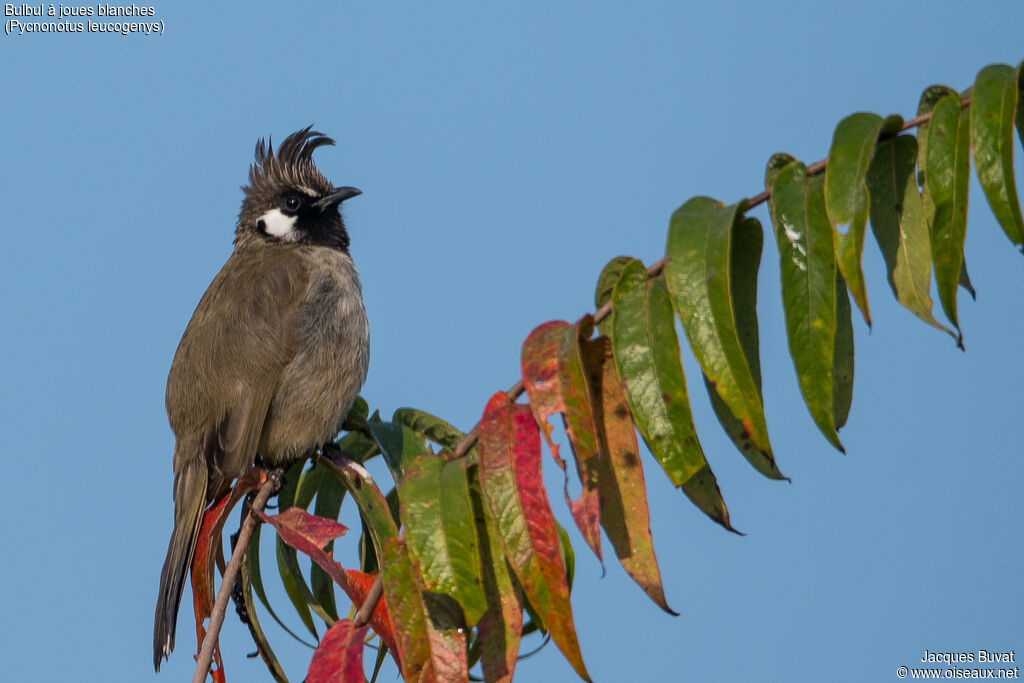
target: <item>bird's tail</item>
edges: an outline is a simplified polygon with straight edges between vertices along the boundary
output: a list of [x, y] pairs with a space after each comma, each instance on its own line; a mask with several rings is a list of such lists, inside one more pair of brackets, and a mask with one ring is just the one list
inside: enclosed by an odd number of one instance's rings
[[187, 461], [183, 469], [176, 474], [174, 484], [174, 525], [162, 571], [154, 621], [154, 668], [159, 673], [161, 660], [169, 656], [174, 647], [177, 615], [181, 599], [184, 583], [193, 555], [205, 505], [208, 480], [206, 468], [200, 459]]

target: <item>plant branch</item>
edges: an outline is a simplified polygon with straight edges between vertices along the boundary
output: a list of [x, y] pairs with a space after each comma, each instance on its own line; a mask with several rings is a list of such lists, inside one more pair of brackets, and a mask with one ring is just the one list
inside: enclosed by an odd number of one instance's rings
[[[455, 458], [463, 456], [477, 443], [479, 432], [479, 421], [458, 445], [453, 453]], [[906, 121], [901, 128], [900, 133], [930, 120], [933, 113], [929, 112]], [[808, 165], [806, 173], [808, 177], [824, 173], [827, 162], [827, 158]], [[771, 191], [767, 189], [748, 199], [748, 209], [754, 207], [767, 201], [771, 195]], [[602, 321], [611, 313], [611, 302], [609, 301], [592, 313], [595, 323]], [[647, 269], [650, 278], [655, 278], [661, 274], [666, 263], [666, 258], [662, 257]], [[515, 401], [525, 391], [521, 380], [505, 392], [511, 401]], [[970, 103], [970, 97], [966, 97], [961, 100], [961, 107], [967, 107]]]
[[211, 614], [209, 628], [205, 636], [192, 681], [194, 683], [204, 683], [208, 674], [233, 587], [246, 551], [253, 533], [260, 520], [252, 511], [262, 511], [271, 495], [275, 493], [280, 485], [280, 472], [274, 471], [268, 473], [268, 477], [258, 491], [243, 522], [233, 553], [223, 573], [222, 581], [218, 591], [216, 601]]
[[[355, 627], [361, 627], [368, 622], [380, 599], [383, 591], [381, 579], [379, 573], [375, 581], [357, 612], [354, 621]], [[479, 439], [479, 421], [466, 435], [454, 450], [453, 458], [464, 457]], [[900, 133], [930, 120], [932, 113], [928, 112], [906, 121], [901, 128]], [[771, 196], [771, 191], [767, 189], [748, 199], [748, 209], [766, 202]], [[824, 173], [828, 158], [810, 164], [807, 168], [807, 177]], [[521, 379], [505, 392], [510, 400], [515, 401], [524, 393], [524, 386]], [[609, 301], [592, 313], [595, 323], [602, 321], [611, 313], [611, 302]], [[658, 277], [663, 271], [667, 260], [663, 257], [651, 265], [647, 270], [650, 278]], [[961, 107], [969, 106], [970, 97], [962, 99]], [[201, 679], [194, 679], [193, 683], [202, 683]], [[218, 593], [218, 607], [222, 596]], [[225, 573], [232, 568], [230, 563]], [[211, 633], [213, 629], [213, 621], [211, 621]], [[223, 621], [223, 608], [220, 616]], [[204, 654], [207, 648], [204, 641]], [[207, 668], [209, 665], [209, 657], [207, 657]], [[232, 563], [236, 560], [233, 554]], [[218, 613], [215, 607], [214, 616]]]

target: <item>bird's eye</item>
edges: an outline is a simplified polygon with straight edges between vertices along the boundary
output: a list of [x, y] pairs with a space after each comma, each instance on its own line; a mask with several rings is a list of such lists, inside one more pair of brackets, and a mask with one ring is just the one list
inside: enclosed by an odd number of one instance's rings
[[297, 211], [302, 203], [299, 198], [293, 195], [292, 195], [285, 198], [285, 208], [290, 211]]

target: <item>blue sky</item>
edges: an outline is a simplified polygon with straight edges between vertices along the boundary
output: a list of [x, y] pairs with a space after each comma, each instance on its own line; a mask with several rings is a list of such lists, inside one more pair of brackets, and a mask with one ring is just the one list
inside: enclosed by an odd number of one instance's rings
[[[164, 36], [70, 35], [0, 36], [5, 91], [0, 130], [0, 199], [5, 210], [0, 286], [4, 299], [0, 423], [5, 481], [0, 528], [0, 657], [9, 680], [178, 681], [191, 676], [194, 638], [187, 614], [179, 620], [178, 648], [158, 680], [151, 671], [151, 614], [171, 521], [171, 436], [163, 409], [164, 383], [172, 355], [193, 307], [227, 255], [254, 142], [270, 133], [277, 139], [312, 122], [339, 143], [316, 153], [321, 169], [338, 185], [358, 185], [365, 195], [345, 204], [354, 257], [361, 272], [372, 331], [371, 369], [363, 395], [386, 416], [406, 404], [430, 410], [467, 429], [476, 422], [490, 393], [515, 383], [520, 343], [537, 323], [591, 311], [594, 281], [607, 259], [625, 253], [651, 262], [663, 255], [668, 216], [688, 197], [705, 194], [730, 202], [759, 192], [768, 156], [783, 150], [810, 162], [826, 155], [834, 124], [856, 110], [914, 115], [920, 91], [934, 82], [964, 89], [986, 63], [1021, 61], [1024, 6], [1012, 1], [976, 3], [450, 3], [253, 2], [163, 3], [157, 9]], [[898, 307], [889, 291], [880, 254], [869, 236], [865, 260], [875, 330], [856, 324], [856, 389], [842, 457], [819, 435], [800, 399], [785, 340], [775, 248], [768, 239], [760, 276], [761, 353], [769, 431], [788, 485], [759, 476], [725, 439], [701, 394], [693, 397], [697, 427], [742, 539], [710, 524], [646, 459], [656, 548], [674, 618], [659, 612], [612, 562], [605, 578], [576, 535], [577, 580], [573, 603], [585, 661], [595, 680], [794, 681], [887, 681], [928, 651], [1024, 650], [1021, 585], [1024, 463], [1020, 446], [1024, 263], [1003, 235], [974, 183], [966, 255], [979, 300], [960, 299], [967, 354]], [[266, 680], [243, 629], [230, 615], [223, 640], [229, 680]], [[521, 680], [571, 681], [574, 674], [553, 646], [519, 665]], [[270, 631], [293, 680], [301, 680], [311, 652]], [[556, 515], [568, 520], [549, 458], [545, 463]], [[697, 368], [686, 349], [683, 362], [694, 386]]]

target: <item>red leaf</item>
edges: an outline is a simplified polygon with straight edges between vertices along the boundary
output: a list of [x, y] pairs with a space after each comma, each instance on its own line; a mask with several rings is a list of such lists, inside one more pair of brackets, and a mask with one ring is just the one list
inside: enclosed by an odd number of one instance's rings
[[[215, 600], [214, 581], [214, 566], [215, 560], [221, 550], [220, 540], [224, 525], [232, 509], [243, 496], [262, 485], [266, 476], [261, 468], [252, 468], [248, 473], [238, 480], [230, 492], [212, 503], [204, 513], [191, 564], [191, 579], [193, 595], [193, 604], [197, 635], [197, 658], [201, 651], [206, 634], [205, 621], [210, 618]], [[211, 674], [217, 683], [223, 683], [225, 679], [218, 643], [214, 648]]]
[[512, 403], [502, 391], [490, 399], [480, 423], [479, 452], [479, 477], [484, 499], [496, 523], [504, 552], [527, 596], [557, 645], [580, 676], [590, 681], [583, 662], [573, 621], [568, 588], [554, 519], [543, 485], [540, 463], [540, 440], [536, 423], [528, 407]]
[[[550, 321], [535, 328], [524, 342], [521, 353], [521, 367], [524, 385], [535, 420], [540, 427], [554, 459], [565, 474], [565, 486], [564, 495], [571, 514], [589, 547], [601, 558], [598, 492], [589, 459], [598, 448], [592, 418], [584, 409], [585, 403], [579, 402], [580, 392], [586, 393], [585, 379], [582, 373], [577, 339], [583, 319], [575, 327], [564, 321]], [[559, 414], [563, 416], [582, 484], [582, 492], [577, 500], [572, 500], [568, 489], [569, 475], [566, 464], [551, 436], [552, 428], [548, 419]], [[587, 335], [592, 331], [592, 320], [590, 320]], [[567, 396], [571, 409], [567, 411]]]
[[[344, 533], [345, 527], [336, 521], [318, 517], [298, 508], [291, 508], [273, 517], [259, 512], [260, 518], [275, 527], [284, 542], [308, 556], [328, 574], [342, 589], [355, 605], [361, 605], [375, 577], [352, 570], [346, 570], [317, 544], [322, 541], [322, 546]], [[370, 618], [370, 624], [388, 648], [397, 662], [398, 658], [393, 631], [384, 601], [380, 600]], [[297, 527], [311, 532], [313, 540], [299, 532]]]
[[365, 636], [368, 627], [356, 628], [350, 620], [344, 619], [338, 621], [324, 634], [313, 656], [306, 678], [306, 683], [364, 683], [364, 674], [362, 660]]
[[334, 520], [314, 515], [299, 507], [291, 507], [277, 515], [272, 517], [261, 515], [264, 520], [271, 523], [285, 542], [294, 548], [309, 555], [311, 551], [320, 550], [331, 541], [339, 537], [347, 532], [347, 527]]

